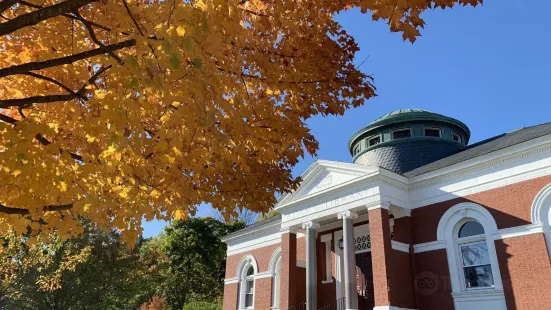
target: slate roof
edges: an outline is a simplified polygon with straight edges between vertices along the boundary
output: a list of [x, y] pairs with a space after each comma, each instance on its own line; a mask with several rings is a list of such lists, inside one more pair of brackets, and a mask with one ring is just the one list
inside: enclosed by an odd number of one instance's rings
[[437, 138], [427, 137], [413, 137], [413, 138], [393, 140], [383, 144], [361, 155], [357, 163], [380, 167], [399, 174], [403, 174], [412, 170], [456, 153], [465, 147], [465, 146], [454, 141]]
[[551, 134], [551, 123], [545, 123], [543, 124], [529, 127], [525, 127], [517, 130], [490, 138], [468, 146], [459, 152], [428, 164], [403, 174], [404, 176], [409, 178], [449, 166], [458, 163], [505, 148], [543, 136]]

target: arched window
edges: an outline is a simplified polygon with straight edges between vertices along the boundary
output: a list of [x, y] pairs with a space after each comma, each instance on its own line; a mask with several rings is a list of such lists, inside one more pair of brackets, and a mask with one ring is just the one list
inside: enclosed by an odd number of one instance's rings
[[492, 237], [497, 231], [497, 224], [492, 215], [485, 207], [469, 202], [464, 202], [456, 205], [446, 211], [440, 220], [437, 230], [437, 240], [445, 244], [453, 298], [456, 309], [481, 310], [479, 309], [505, 310], [506, 306], [499, 266], [494, 241]]
[[239, 296], [238, 309], [254, 309], [255, 282], [255, 275], [257, 272], [257, 267], [256, 262], [252, 256], [245, 256], [241, 261], [238, 268], [239, 289], [238, 296]]
[[281, 263], [281, 259], [278, 259], [278, 260], [275, 267], [272, 284], [273, 285], [272, 290], [273, 294], [272, 295], [272, 308], [275, 309], [279, 309], [280, 305], [280, 283]]
[[458, 225], [459, 229], [457, 235], [456, 243], [458, 247], [459, 259], [462, 268], [463, 284], [464, 289], [469, 290], [469, 289], [490, 288], [494, 287], [494, 283], [492, 269], [488, 247], [483, 226], [478, 222], [474, 220], [466, 220], [466, 222]]

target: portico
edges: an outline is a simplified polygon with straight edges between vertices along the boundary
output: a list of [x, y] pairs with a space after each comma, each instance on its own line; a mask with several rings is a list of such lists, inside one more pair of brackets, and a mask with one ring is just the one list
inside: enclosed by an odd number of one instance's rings
[[[405, 180], [401, 176], [379, 168], [317, 160], [305, 173], [302, 177], [304, 181], [298, 190], [281, 198], [276, 207], [282, 215], [281, 224], [283, 236], [282, 240], [296, 239], [296, 233], [304, 234], [306, 254], [306, 309], [319, 309], [325, 305], [319, 301], [318, 292], [325, 291], [318, 286], [335, 281], [335, 308], [348, 310], [365, 309], [389, 309], [394, 306], [391, 276], [389, 269], [394, 262], [393, 255], [393, 245], [409, 258], [409, 244], [392, 240], [393, 230], [396, 219], [409, 216]], [[288, 296], [280, 296], [289, 308], [293, 303]], [[283, 251], [282, 261], [293, 259], [285, 256], [285, 252], [292, 256], [294, 251]], [[326, 250], [321, 253], [317, 249], [317, 243], [324, 243]], [[318, 265], [324, 261], [325, 269], [321, 270]], [[334, 260], [331, 259], [331, 246], [334, 250]], [[362, 262], [360, 267], [356, 261], [357, 256]], [[318, 271], [326, 273], [318, 276]], [[327, 265], [333, 262], [333, 266]]]

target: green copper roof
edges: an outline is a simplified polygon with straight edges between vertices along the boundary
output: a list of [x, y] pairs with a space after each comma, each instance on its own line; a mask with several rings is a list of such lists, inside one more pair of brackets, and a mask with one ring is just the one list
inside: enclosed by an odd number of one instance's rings
[[462, 122], [453, 118], [424, 110], [416, 109], [400, 109], [402, 110], [397, 110], [384, 115], [378, 118], [365, 127], [354, 134], [350, 139], [348, 144], [349, 150], [355, 140], [364, 134], [375, 129], [394, 124], [415, 121], [432, 121], [450, 123], [464, 130], [467, 135], [467, 142], [470, 137], [470, 129]]

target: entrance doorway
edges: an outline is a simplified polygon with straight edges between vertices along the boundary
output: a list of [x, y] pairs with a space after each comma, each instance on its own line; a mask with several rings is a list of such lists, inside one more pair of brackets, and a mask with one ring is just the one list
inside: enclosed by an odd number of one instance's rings
[[371, 252], [363, 252], [355, 255], [356, 261], [356, 278], [358, 297], [358, 310], [371, 310], [375, 307], [374, 294], [373, 274], [372, 267], [372, 259]]

